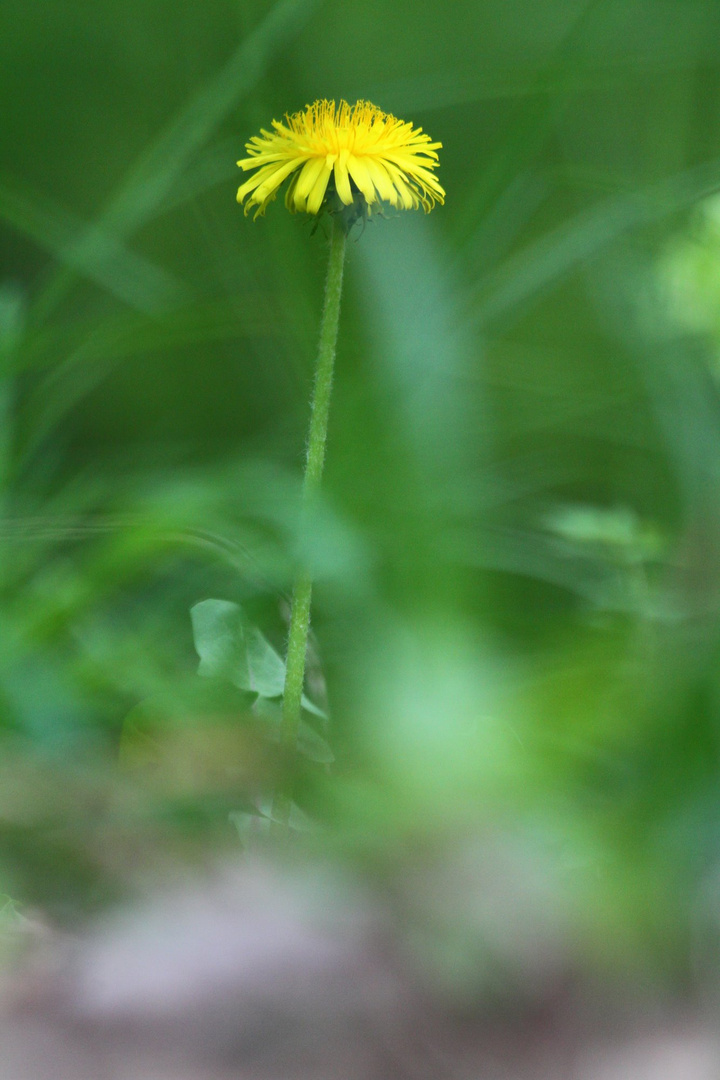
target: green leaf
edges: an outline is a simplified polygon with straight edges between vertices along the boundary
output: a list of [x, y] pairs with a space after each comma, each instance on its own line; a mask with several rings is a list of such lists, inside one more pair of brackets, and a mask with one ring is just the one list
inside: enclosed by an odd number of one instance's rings
[[[192, 606], [191, 613], [195, 648], [200, 658], [198, 674], [210, 678], [227, 679], [240, 689], [256, 693], [263, 699], [281, 698], [283, 692], [285, 677], [285, 662], [260, 631], [247, 621], [239, 604], [217, 599], [209, 599]], [[327, 719], [327, 715], [303, 695], [302, 700], [303, 708], [322, 719]]]
[[249, 626], [246, 631], [247, 664], [250, 684], [248, 688], [258, 693], [261, 697], [272, 698], [282, 696], [285, 679], [285, 664], [279, 655], [257, 628]]
[[250, 690], [250, 677], [242, 612], [239, 605], [228, 601], [208, 599], [191, 607], [191, 617], [195, 647], [200, 659], [198, 674], [205, 677], [227, 679], [241, 689]]

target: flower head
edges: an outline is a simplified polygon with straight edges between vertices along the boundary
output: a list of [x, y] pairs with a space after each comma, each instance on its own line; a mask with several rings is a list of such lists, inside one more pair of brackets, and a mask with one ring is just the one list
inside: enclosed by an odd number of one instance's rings
[[431, 142], [429, 135], [364, 101], [359, 101], [353, 106], [342, 100], [337, 108], [334, 101], [321, 100], [280, 121], [272, 120], [272, 132], [263, 129], [245, 145], [249, 155], [237, 163], [244, 171], [257, 170], [238, 190], [237, 201], [245, 204], [245, 213], [253, 206], [257, 207], [255, 217], [262, 214], [285, 180], [291, 176], [285, 199], [287, 209], [317, 215], [323, 207], [335, 203], [338, 209], [349, 206], [369, 215], [373, 205], [385, 202], [396, 208], [411, 209], [421, 206], [428, 213], [437, 202], [443, 204], [445, 192], [432, 171], [437, 167], [440, 142]]

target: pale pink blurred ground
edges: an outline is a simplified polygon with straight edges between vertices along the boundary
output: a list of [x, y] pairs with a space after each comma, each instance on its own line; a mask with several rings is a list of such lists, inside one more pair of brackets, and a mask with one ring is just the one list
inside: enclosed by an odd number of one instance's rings
[[530, 970], [529, 991], [516, 1002], [451, 1001], [412, 958], [395, 901], [328, 866], [279, 866], [269, 862], [250, 861], [159, 893], [155, 898], [71, 936], [31, 924], [24, 929], [31, 943], [6, 970], [0, 1013], [0, 1080], [442, 1080], [720, 1080], [720, 1042], [713, 1007], [616, 984], [585, 984], [582, 975], [557, 976], [563, 964], [549, 962], [545, 987], [537, 969]]

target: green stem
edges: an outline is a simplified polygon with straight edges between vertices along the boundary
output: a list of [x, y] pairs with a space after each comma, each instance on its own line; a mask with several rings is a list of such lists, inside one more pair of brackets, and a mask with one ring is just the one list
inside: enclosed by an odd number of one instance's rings
[[[323, 471], [342, 289], [346, 236], [343, 221], [333, 218], [329, 260], [314, 386], [303, 489], [303, 518], [307, 518], [307, 509], [319, 490]], [[309, 631], [312, 588], [311, 573], [303, 566], [299, 571], [294, 585], [288, 642], [281, 733], [281, 747], [288, 755], [295, 750], [300, 722], [308, 635]], [[273, 804], [273, 819], [282, 826], [287, 826], [291, 804], [290, 792], [286, 789], [276, 792]]]

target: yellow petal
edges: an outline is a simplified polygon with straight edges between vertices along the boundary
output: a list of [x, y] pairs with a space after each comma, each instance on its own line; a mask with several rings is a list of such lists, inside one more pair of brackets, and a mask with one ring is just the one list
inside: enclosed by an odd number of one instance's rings
[[324, 158], [312, 158], [306, 161], [298, 177], [296, 188], [296, 195], [305, 200], [314, 187], [317, 180], [326, 165]]
[[372, 177], [370, 173], [365, 159], [351, 155], [348, 158], [348, 171], [353, 180], [369, 205], [377, 201], [377, 197]]
[[296, 189], [298, 180], [300, 174], [296, 173], [291, 179], [286, 192], [285, 199], [285, 204], [288, 210], [292, 212], [300, 211], [304, 210], [304, 200], [300, 200], [296, 202]]
[[384, 164], [398, 193], [404, 209], [410, 209], [418, 206], [418, 198], [406, 182], [401, 172], [392, 162], [385, 159]]
[[398, 194], [390, 178], [386, 169], [381, 161], [368, 155], [365, 159], [365, 163], [375, 186], [382, 200], [389, 203], [397, 208], [399, 201]]
[[318, 213], [322, 204], [333, 167], [328, 165], [327, 160], [323, 161], [323, 169], [320, 173], [311, 192], [308, 194], [306, 208], [308, 213], [314, 215]]
[[238, 202], [241, 202], [250, 192], [254, 190], [274, 173], [277, 171], [277, 166], [273, 164], [264, 168], [244, 182], [239, 189], [237, 195]]
[[336, 190], [342, 202], [346, 205], [351, 205], [353, 201], [353, 197], [349, 181], [347, 166], [347, 161], [349, 154], [348, 149], [342, 149], [334, 166], [335, 184]]
[[278, 188], [289, 174], [299, 167], [299, 162], [296, 160], [291, 160], [283, 165], [273, 166], [271, 174], [258, 186], [254, 196], [256, 200], [265, 199], [274, 191]]

